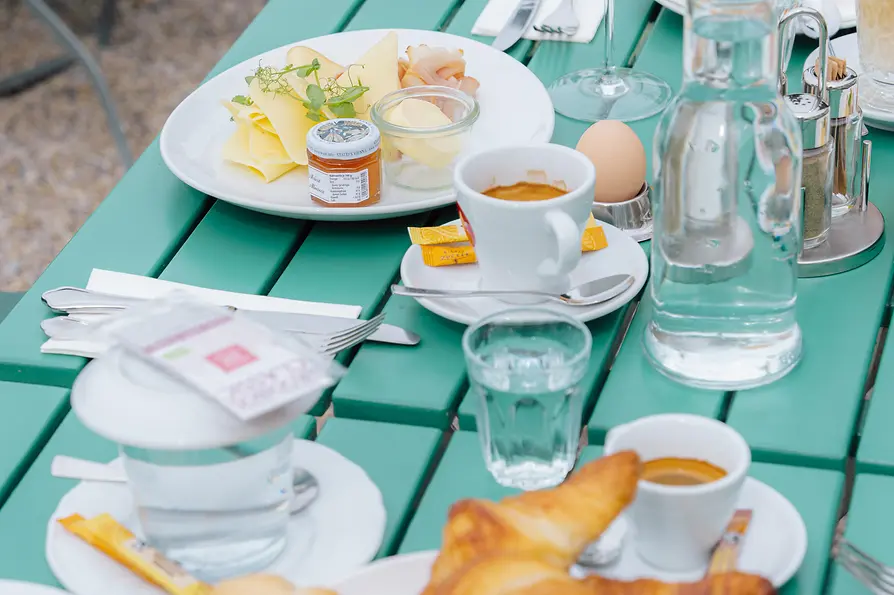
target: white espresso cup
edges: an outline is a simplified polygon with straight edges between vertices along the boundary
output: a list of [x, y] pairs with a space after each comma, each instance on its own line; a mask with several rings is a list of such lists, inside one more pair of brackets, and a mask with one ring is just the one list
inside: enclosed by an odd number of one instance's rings
[[[474, 246], [481, 275], [480, 288], [486, 290], [532, 290], [559, 294], [570, 290], [570, 274], [580, 261], [582, 233], [592, 210], [596, 171], [588, 158], [573, 149], [552, 143], [495, 148], [470, 155], [457, 164], [454, 174], [454, 183], [463, 223]], [[511, 186], [521, 182], [545, 183], [566, 189], [568, 193], [555, 198], [536, 201], [508, 201], [487, 196], [481, 193], [496, 186]], [[530, 299], [511, 299], [516, 303], [531, 303]]]
[[633, 526], [635, 548], [643, 560], [660, 569], [668, 571], [691, 571], [703, 569], [708, 565], [713, 549], [721, 538], [733, 514], [751, 462], [751, 451], [742, 436], [726, 424], [710, 418], [681, 414], [665, 414], [646, 417], [614, 428], [608, 432], [605, 443], [605, 454], [611, 454], [626, 450], [635, 451], [643, 462], [668, 457], [703, 460], [726, 471], [721, 479], [706, 483], [680, 486], [666, 485], [640, 480], [635, 500], [626, 515]]

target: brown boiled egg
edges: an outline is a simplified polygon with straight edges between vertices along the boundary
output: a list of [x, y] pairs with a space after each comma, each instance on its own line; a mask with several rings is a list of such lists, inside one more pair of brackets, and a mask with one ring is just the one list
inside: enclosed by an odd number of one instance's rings
[[602, 203], [616, 203], [634, 198], [640, 191], [645, 183], [646, 173], [646, 156], [644, 148], [636, 133], [627, 125], [618, 121], [604, 120], [595, 123], [587, 129], [578, 142], [576, 149], [588, 157], [596, 169], [595, 201]]

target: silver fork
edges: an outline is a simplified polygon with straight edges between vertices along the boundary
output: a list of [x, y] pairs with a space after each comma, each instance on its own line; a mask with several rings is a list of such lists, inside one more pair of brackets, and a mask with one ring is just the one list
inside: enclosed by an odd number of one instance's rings
[[580, 26], [580, 22], [574, 10], [574, 0], [563, 0], [555, 11], [548, 16], [542, 23], [533, 26], [537, 32], [572, 36], [576, 34]]
[[840, 537], [833, 549], [833, 555], [836, 561], [859, 581], [870, 589], [873, 593], [885, 595], [894, 595], [894, 569], [882, 563], [846, 540]]
[[[289, 334], [298, 335], [320, 353], [326, 355], [332, 355], [364, 341], [380, 327], [386, 316], [382, 313], [368, 321], [358, 321], [355, 325], [330, 333], [308, 333], [289, 330]], [[68, 340], [84, 338], [84, 331], [90, 326], [89, 322], [66, 316], [58, 316], [41, 321], [41, 327], [47, 336], [53, 339]]]

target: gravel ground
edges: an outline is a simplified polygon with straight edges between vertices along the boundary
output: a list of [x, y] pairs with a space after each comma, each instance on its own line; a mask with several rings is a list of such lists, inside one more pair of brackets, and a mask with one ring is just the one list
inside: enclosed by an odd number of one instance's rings
[[[26, 290], [122, 176], [123, 167], [105, 123], [104, 114], [87, 76], [79, 65], [27, 92], [0, 100], [0, 291]], [[119, 0], [119, 17], [110, 47], [98, 48], [91, 36], [100, 0], [58, 0], [52, 5], [97, 53], [113, 93], [133, 153], [138, 156], [160, 130], [168, 114], [202, 79], [264, 5], [264, 0]], [[50, 33], [15, 0], [0, 0], [0, 78], [60, 54], [61, 50]]]

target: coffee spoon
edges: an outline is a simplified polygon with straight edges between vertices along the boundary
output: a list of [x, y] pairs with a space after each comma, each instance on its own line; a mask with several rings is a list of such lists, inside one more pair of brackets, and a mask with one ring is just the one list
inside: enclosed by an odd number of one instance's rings
[[555, 294], [537, 291], [489, 290], [470, 290], [430, 289], [404, 286], [395, 284], [391, 286], [392, 294], [420, 298], [462, 298], [485, 297], [529, 296], [542, 298], [572, 306], [591, 306], [608, 301], [621, 294], [631, 287], [635, 281], [635, 277], [628, 274], [617, 274], [584, 282], [563, 294]]
[[[110, 465], [63, 455], [58, 455], [53, 458], [51, 465], [51, 475], [58, 478], [114, 483], [127, 483], [127, 477], [123, 470]], [[307, 508], [317, 497], [319, 493], [319, 482], [311, 473], [301, 467], [293, 467], [293, 497], [290, 503], [290, 514], [295, 514]]]

